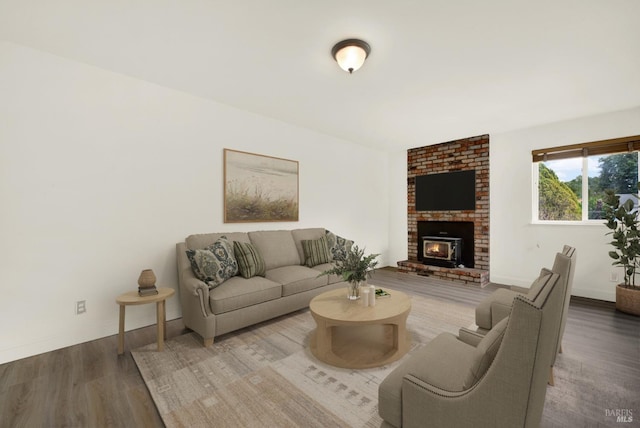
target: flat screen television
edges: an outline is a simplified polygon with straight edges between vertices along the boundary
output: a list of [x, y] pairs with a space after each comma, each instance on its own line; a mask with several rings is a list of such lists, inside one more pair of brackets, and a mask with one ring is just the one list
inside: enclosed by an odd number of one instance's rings
[[476, 206], [476, 202], [475, 189], [476, 185], [475, 170], [467, 170], [444, 173], [432, 174], [416, 177], [415, 184], [415, 202], [417, 211], [438, 211], [475, 210]]

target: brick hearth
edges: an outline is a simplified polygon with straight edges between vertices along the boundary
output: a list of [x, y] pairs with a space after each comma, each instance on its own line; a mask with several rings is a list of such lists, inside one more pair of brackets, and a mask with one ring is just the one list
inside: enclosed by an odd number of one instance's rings
[[[407, 155], [407, 197], [408, 219], [408, 260], [397, 262], [400, 271], [436, 277], [443, 279], [460, 281], [469, 284], [485, 286], [489, 281], [489, 135], [485, 135], [424, 147], [409, 149]], [[418, 235], [418, 221], [461, 221], [474, 223], [474, 268], [449, 268], [425, 265], [417, 259]], [[469, 170], [475, 169], [476, 177], [476, 210], [454, 211], [415, 211], [415, 180], [417, 176], [440, 173]]]

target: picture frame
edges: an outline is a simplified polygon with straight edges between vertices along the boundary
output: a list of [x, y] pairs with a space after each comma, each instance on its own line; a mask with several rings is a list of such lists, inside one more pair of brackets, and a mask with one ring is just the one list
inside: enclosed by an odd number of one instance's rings
[[298, 221], [299, 209], [299, 161], [229, 149], [224, 148], [224, 171], [223, 175], [224, 189], [224, 223], [263, 222], [281, 222]]

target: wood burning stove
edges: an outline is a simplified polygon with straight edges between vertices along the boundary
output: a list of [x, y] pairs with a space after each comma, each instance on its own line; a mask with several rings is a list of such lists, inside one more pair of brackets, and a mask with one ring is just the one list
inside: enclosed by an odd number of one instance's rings
[[[475, 251], [474, 250], [474, 222], [442, 221], [417, 221], [416, 260], [427, 265], [434, 265], [444, 267], [458, 267], [462, 265], [467, 268], [474, 268]], [[441, 240], [445, 238], [459, 238], [462, 242], [457, 245], [458, 254], [453, 254], [457, 258], [459, 254], [459, 260], [443, 260], [439, 258], [425, 258], [423, 240], [428, 237], [432, 240]]]
[[422, 261], [425, 264], [446, 267], [458, 267], [461, 263], [463, 238], [453, 237], [426, 236], [421, 237], [422, 243], [422, 252], [423, 256]]

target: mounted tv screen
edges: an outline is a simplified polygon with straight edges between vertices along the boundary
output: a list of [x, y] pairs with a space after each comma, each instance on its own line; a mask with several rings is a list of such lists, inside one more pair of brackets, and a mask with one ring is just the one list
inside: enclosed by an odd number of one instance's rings
[[434, 211], [475, 210], [476, 206], [475, 188], [476, 184], [475, 174], [475, 170], [468, 170], [445, 173], [433, 174], [416, 177], [415, 184], [415, 189], [416, 211]]

